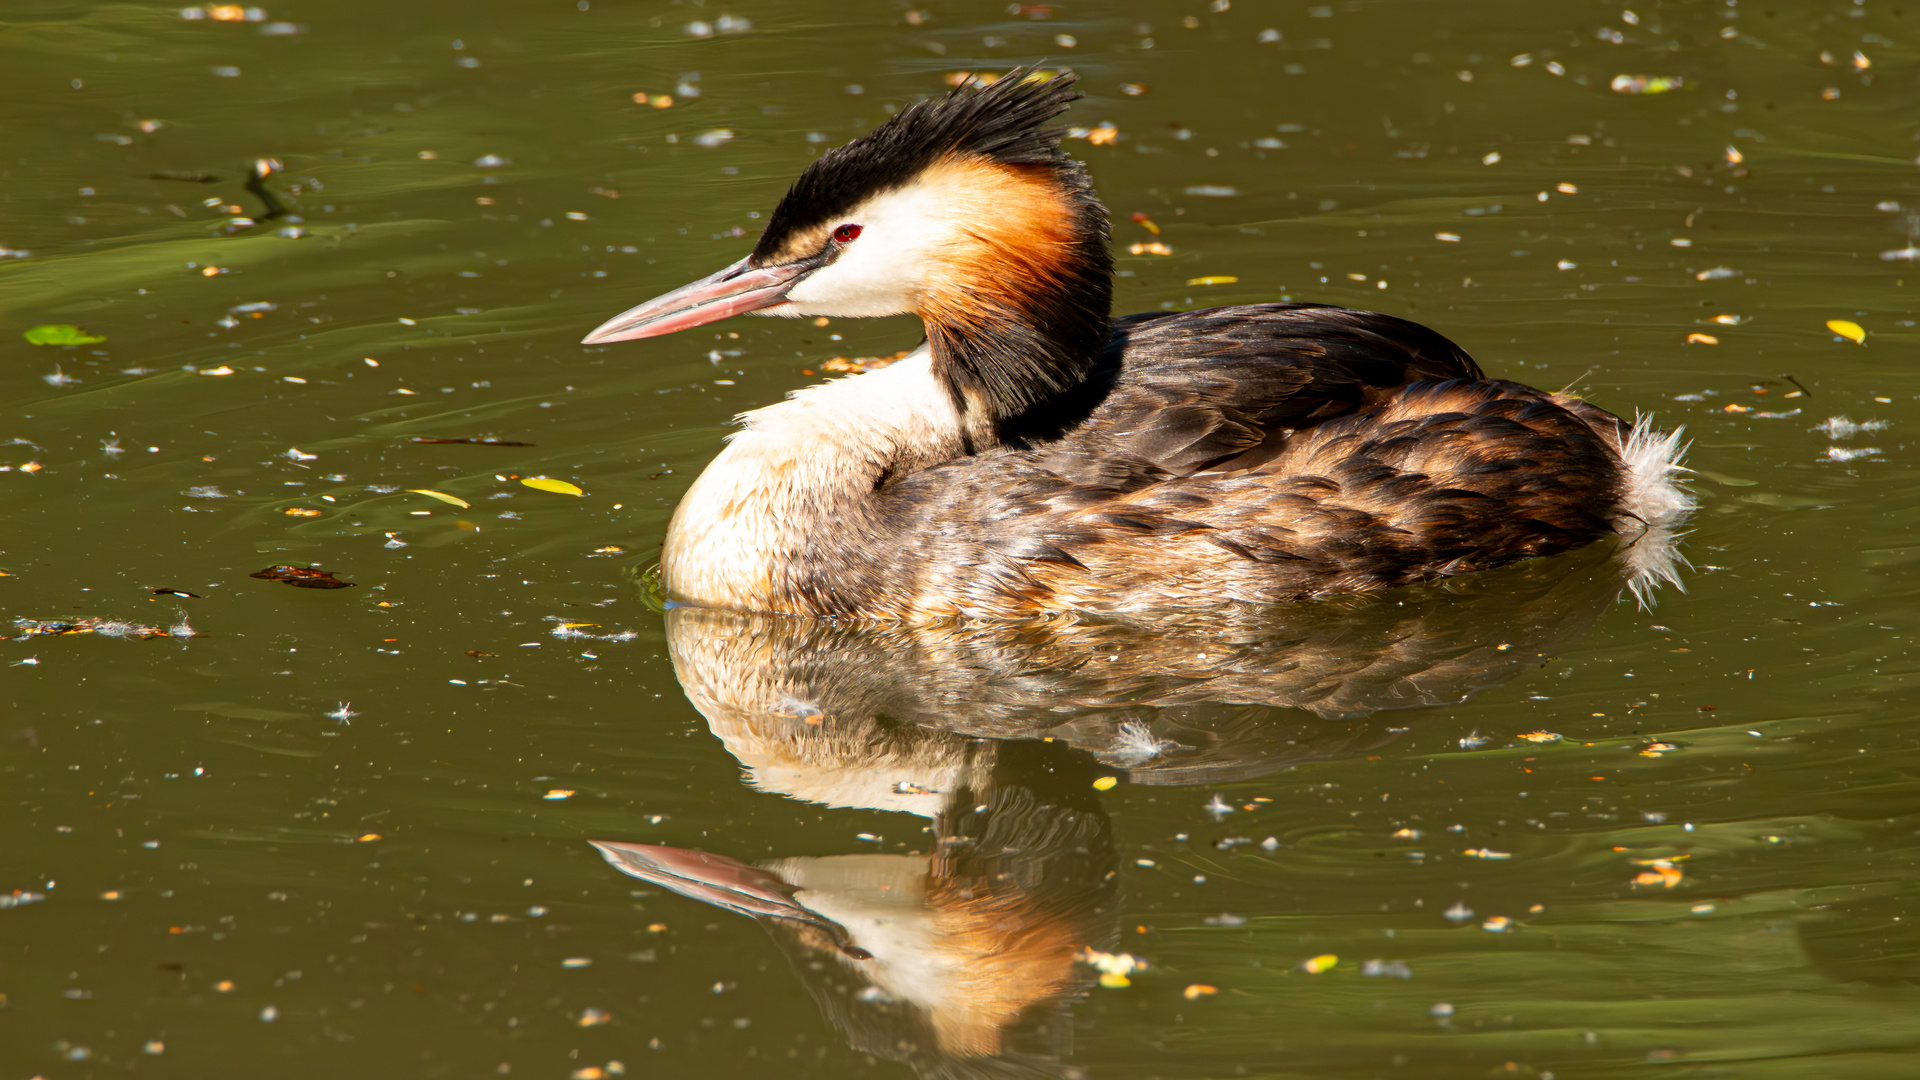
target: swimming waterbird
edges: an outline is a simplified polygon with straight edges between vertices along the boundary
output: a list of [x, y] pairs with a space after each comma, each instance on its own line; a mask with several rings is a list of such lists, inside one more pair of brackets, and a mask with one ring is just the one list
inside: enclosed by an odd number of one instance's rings
[[1673, 521], [1694, 505], [1680, 486], [1680, 435], [1624, 420], [1575, 397], [1488, 377], [1460, 347], [1429, 328], [1389, 315], [1307, 303], [1273, 303], [1113, 317], [1108, 213], [1050, 122], [1077, 98], [1073, 77], [1016, 70], [994, 82], [907, 106], [873, 132], [812, 161], [773, 212], [751, 254], [716, 273], [626, 311], [584, 338], [591, 345], [658, 336], [750, 312], [791, 317], [919, 315], [927, 340], [892, 366], [806, 388], [741, 417], [742, 428], [680, 501], [665, 540], [660, 580], [673, 601], [738, 610], [902, 619], [1013, 618], [1051, 612], [1129, 613], [1362, 592], [1477, 571]]

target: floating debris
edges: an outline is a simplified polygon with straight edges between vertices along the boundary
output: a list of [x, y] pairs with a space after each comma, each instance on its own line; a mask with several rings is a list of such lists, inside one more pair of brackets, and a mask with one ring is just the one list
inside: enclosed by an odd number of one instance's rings
[[311, 566], [276, 565], [250, 574], [252, 578], [281, 581], [296, 587], [312, 589], [338, 589], [355, 587], [356, 583], [339, 580], [334, 573]]
[[24, 332], [23, 336], [28, 343], [39, 346], [51, 346], [60, 347], [98, 344], [109, 340], [103, 335], [93, 334], [70, 324], [48, 324], [32, 327]]
[[1468, 735], [1459, 739], [1458, 744], [1464, 750], [1475, 750], [1489, 744], [1492, 740], [1483, 736], [1476, 729]]
[[1076, 958], [1100, 972], [1099, 981], [1101, 986], [1108, 988], [1123, 988], [1131, 985], [1130, 975], [1136, 971], [1148, 969], [1147, 960], [1125, 953], [1109, 953], [1088, 947]]
[[1810, 430], [1824, 434], [1831, 439], [1848, 439], [1860, 434], [1885, 430], [1889, 426], [1886, 420], [1872, 420], [1856, 423], [1843, 415], [1831, 417]]
[[1511, 853], [1497, 851], [1492, 849], [1484, 848], [1466, 849], [1461, 852], [1467, 856], [1489, 860], [1506, 860], [1512, 857]]
[[1680, 884], [1684, 877], [1683, 871], [1675, 864], [1686, 857], [1641, 860], [1632, 860], [1633, 864], [1649, 868], [1636, 875], [1631, 883], [1633, 887], [1658, 886], [1672, 888]]
[[1826, 328], [1836, 335], [1849, 340], [1857, 344], [1864, 344], [1866, 333], [1865, 329], [1859, 324], [1850, 320], [1836, 319], [1825, 322]]
[[1685, 78], [1678, 76], [1655, 76], [1622, 74], [1614, 77], [1609, 84], [1614, 93], [1633, 95], [1655, 95], [1685, 88]]
[[1165, 243], [1158, 241], [1138, 242], [1129, 245], [1128, 252], [1133, 255], [1146, 255], [1169, 256], [1175, 253], [1173, 249]]
[[1234, 812], [1236, 808], [1224, 801], [1220, 795], [1216, 793], [1202, 809], [1217, 821]]
[[1362, 962], [1361, 975], [1371, 977], [1387, 977], [1403, 979], [1410, 979], [1414, 976], [1409, 965], [1403, 961], [1388, 961], [1380, 959], [1373, 959]]
[[1136, 767], [1175, 750], [1188, 749], [1182, 743], [1155, 737], [1146, 723], [1131, 719], [1119, 725], [1107, 756], [1127, 767]]
[[1188, 1001], [1196, 1000], [1202, 997], [1212, 996], [1218, 993], [1217, 988], [1211, 985], [1195, 983], [1188, 986], [1182, 991], [1183, 997]]
[[1831, 446], [1824, 452], [1827, 460], [1842, 462], [1851, 461], [1883, 454], [1881, 449], [1872, 447], [1854, 448]]
[[1740, 271], [1723, 266], [1698, 271], [1694, 276], [1696, 280], [1702, 281], [1731, 279], [1740, 276]]
[[178, 627], [159, 627], [129, 621], [89, 617], [66, 620], [43, 620], [20, 618], [13, 620], [18, 633], [10, 636], [0, 636], [0, 640], [21, 640], [38, 637], [94, 634], [105, 637], [125, 639], [145, 639], [159, 637], [192, 637], [193, 633], [183, 620]]
[[1536, 743], [1549, 743], [1561, 741], [1565, 738], [1561, 734], [1543, 730], [1537, 730], [1520, 734], [1517, 737], [1523, 740]]
[[857, 374], [882, 369], [909, 355], [911, 350], [903, 350], [889, 356], [848, 358], [843, 356], [832, 358], [822, 364], [823, 370]]
[[351, 719], [359, 714], [351, 708], [351, 703], [343, 701], [338, 704], [337, 708], [324, 714], [328, 718], [334, 719], [341, 724], [350, 726]]
[[1195, 185], [1184, 188], [1184, 194], [1201, 197], [1234, 197], [1240, 194], [1239, 190], [1233, 186], [1215, 185]]
[[225, 4], [202, 7], [190, 7], [182, 9], [179, 14], [182, 19], [193, 21], [207, 20], [226, 22], [264, 22], [267, 18], [267, 14], [263, 9], [256, 7], [244, 7], [240, 5]]
[[459, 438], [413, 437], [408, 441], [417, 444], [448, 445], [478, 445], [512, 447], [529, 447], [538, 445], [534, 443], [491, 438]]
[[569, 482], [545, 477], [530, 477], [519, 480], [523, 485], [532, 488], [553, 493], [570, 495], [578, 497], [585, 494], [583, 489]]
[[1334, 954], [1323, 954], [1311, 958], [1305, 961], [1299, 966], [1310, 974], [1319, 974], [1332, 969], [1338, 964], [1338, 957]]
[[471, 508], [471, 504], [465, 500], [455, 496], [429, 489], [405, 489], [409, 492], [425, 495], [429, 497], [460, 508]]
[[1482, 923], [1482, 929], [1491, 932], [1501, 933], [1510, 930], [1513, 925], [1513, 919], [1503, 916], [1494, 916]]
[[735, 138], [735, 133], [730, 129], [720, 128], [707, 131], [694, 137], [692, 141], [700, 147], [713, 148], [721, 146]]

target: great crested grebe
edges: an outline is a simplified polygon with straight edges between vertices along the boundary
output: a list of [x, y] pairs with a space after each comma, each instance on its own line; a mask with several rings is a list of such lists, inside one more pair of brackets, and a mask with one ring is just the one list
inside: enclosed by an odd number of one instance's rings
[[993, 83], [906, 107], [876, 130], [811, 162], [776, 208], [752, 254], [718, 272], [625, 312], [585, 337], [585, 345], [658, 336], [747, 312], [794, 317], [920, 315], [927, 341], [890, 367], [806, 388], [752, 413], [678, 504], [663, 549], [661, 583], [673, 601], [728, 609], [917, 620], [1073, 611], [1114, 613], [1293, 600], [1387, 588], [1547, 555], [1679, 517], [1694, 504], [1678, 486], [1679, 432], [1662, 434], [1570, 397], [1487, 377], [1463, 350], [1430, 329], [1392, 316], [1310, 304], [1263, 304], [1110, 318], [1112, 261], [1106, 210], [1048, 123], [1077, 98], [1071, 73], [1042, 80], [1019, 69]]

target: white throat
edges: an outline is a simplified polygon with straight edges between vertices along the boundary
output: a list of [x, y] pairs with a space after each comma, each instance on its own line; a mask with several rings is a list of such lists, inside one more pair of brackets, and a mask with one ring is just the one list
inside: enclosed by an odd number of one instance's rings
[[886, 368], [794, 391], [786, 401], [740, 415], [741, 429], [693, 484], [674, 513], [663, 551], [662, 580], [670, 597], [683, 602], [739, 610], [782, 610], [782, 578], [820, 548], [823, 535], [857, 515], [881, 478], [892, 473], [922, 468], [960, 455], [965, 449], [963, 421], [945, 386], [932, 374], [930, 350], [924, 346]]

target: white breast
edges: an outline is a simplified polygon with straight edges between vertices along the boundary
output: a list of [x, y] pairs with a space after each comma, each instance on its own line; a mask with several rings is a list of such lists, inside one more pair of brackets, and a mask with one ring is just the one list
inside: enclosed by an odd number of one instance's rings
[[798, 390], [786, 401], [741, 415], [742, 429], [693, 484], [674, 513], [663, 553], [662, 580], [671, 598], [695, 604], [741, 610], [779, 610], [781, 572], [813, 549], [828, 526], [856, 512], [880, 476], [905, 464], [917, 468], [956, 456], [963, 450], [961, 418], [945, 388], [932, 374], [930, 351], [925, 346], [889, 367]]

